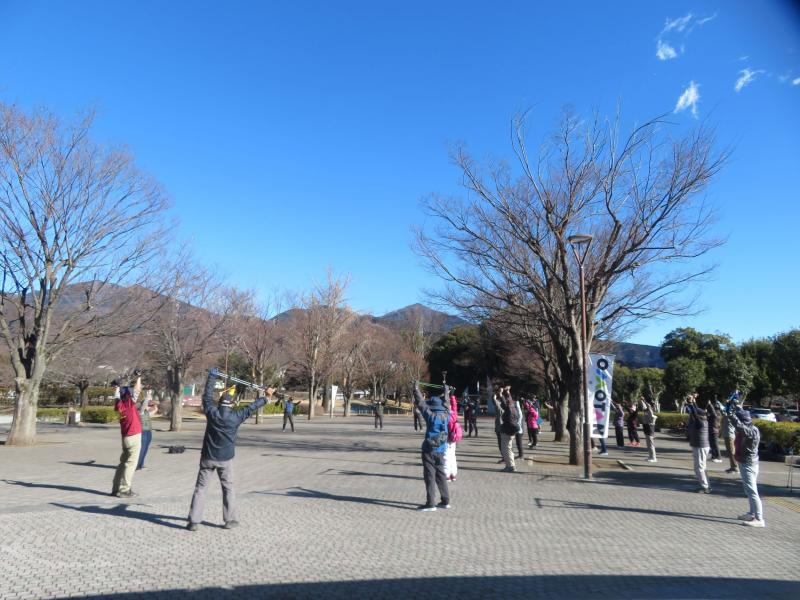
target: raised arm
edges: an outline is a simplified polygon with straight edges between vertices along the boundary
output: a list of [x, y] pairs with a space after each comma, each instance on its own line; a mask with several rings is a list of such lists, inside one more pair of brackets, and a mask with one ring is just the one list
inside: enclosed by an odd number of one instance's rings
[[218, 373], [217, 369], [212, 369], [208, 375], [202, 399], [202, 405], [204, 414], [208, 415], [216, 411], [217, 408], [214, 402], [214, 386], [218, 377]]

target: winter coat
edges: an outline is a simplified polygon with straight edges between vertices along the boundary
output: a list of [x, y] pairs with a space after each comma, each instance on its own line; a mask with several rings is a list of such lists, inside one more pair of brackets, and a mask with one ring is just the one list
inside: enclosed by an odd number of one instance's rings
[[267, 402], [266, 398], [260, 398], [241, 410], [236, 410], [232, 407], [226, 406], [218, 406], [214, 401], [214, 385], [216, 381], [216, 377], [210, 374], [207, 380], [202, 401], [203, 408], [207, 421], [201, 455], [202, 459], [217, 461], [225, 461], [233, 459], [235, 454], [235, 444], [239, 426], [257, 410]]

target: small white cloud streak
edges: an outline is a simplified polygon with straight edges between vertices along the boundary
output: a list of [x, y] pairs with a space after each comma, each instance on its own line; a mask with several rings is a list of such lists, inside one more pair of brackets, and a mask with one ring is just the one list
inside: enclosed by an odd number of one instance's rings
[[689, 13], [683, 17], [672, 19], [667, 18], [662, 34], [674, 30], [678, 31], [682, 31], [686, 28], [693, 17], [692, 13]]
[[692, 80], [689, 85], [679, 98], [674, 111], [676, 113], [680, 112], [688, 108], [693, 116], [697, 118], [698, 115], [697, 104], [700, 98], [699, 89], [699, 85]]
[[712, 16], [700, 19], [696, 21], [694, 27], [698, 27], [717, 18], [718, 14], [715, 12]]
[[750, 84], [755, 80], [758, 75], [765, 72], [762, 70], [754, 70], [746, 68], [740, 71], [740, 75], [737, 79], [735, 83], [734, 88], [737, 93], [741, 91], [745, 87]]
[[793, 86], [797, 86], [800, 85], [800, 77], [796, 77], [798, 78], [793, 79], [791, 83]]
[[657, 50], [656, 55], [658, 59], [664, 61], [676, 58], [677, 57], [677, 53], [675, 49], [667, 43], [659, 39], [657, 43]]

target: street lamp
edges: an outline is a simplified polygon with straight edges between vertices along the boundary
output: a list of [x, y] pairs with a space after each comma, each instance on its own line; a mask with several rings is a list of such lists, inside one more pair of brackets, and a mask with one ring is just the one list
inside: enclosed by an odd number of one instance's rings
[[[589, 251], [593, 236], [589, 234], [575, 234], [568, 237], [568, 241], [572, 246], [572, 250], [579, 267], [582, 320], [581, 350], [582, 354], [582, 393], [584, 401], [583, 411], [584, 415], [583, 426], [584, 468], [584, 479], [592, 479], [590, 435], [590, 416], [592, 408], [588, 394], [588, 374], [587, 319], [584, 268], [584, 263]], [[583, 252], [578, 252], [579, 246]]]

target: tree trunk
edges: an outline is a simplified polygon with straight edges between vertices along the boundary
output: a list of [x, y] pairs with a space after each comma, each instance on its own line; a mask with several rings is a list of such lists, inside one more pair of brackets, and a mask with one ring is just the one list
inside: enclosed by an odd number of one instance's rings
[[310, 381], [308, 390], [309, 394], [309, 401], [308, 414], [307, 419], [310, 420], [314, 417], [314, 410], [316, 391], [316, 385], [315, 376], [312, 374]]
[[333, 400], [330, 395], [330, 386], [328, 381], [324, 381], [322, 386], [323, 388], [323, 404], [322, 406], [323, 410], [323, 414], [330, 414], [330, 407]]
[[88, 394], [88, 386], [89, 388], [88, 381], [85, 385], [82, 381], [78, 386], [80, 399], [80, 405], [81, 409], [87, 408], [89, 403]]
[[350, 416], [351, 406], [352, 394], [347, 394], [345, 395], [344, 404], [344, 414], [345, 418]]
[[28, 379], [20, 378], [15, 378], [15, 390], [17, 394], [14, 410], [12, 425], [7, 438], [6, 445], [11, 446], [33, 446], [36, 442], [36, 416], [41, 382], [43, 373], [39, 373]]
[[582, 383], [579, 379], [576, 385], [572, 384], [569, 396], [569, 411], [567, 427], [570, 438], [570, 465], [583, 465], [583, 449], [582, 416], [583, 415], [582, 406], [583, 398], [581, 392]]
[[170, 395], [171, 404], [170, 427], [170, 431], [179, 432], [182, 428], [182, 372], [180, 368], [177, 368], [172, 371]]
[[555, 434], [554, 441], [559, 442], [564, 441], [564, 437], [566, 430], [566, 424], [568, 420], [568, 405], [565, 399], [561, 398], [554, 402], [554, 425], [553, 430]]

